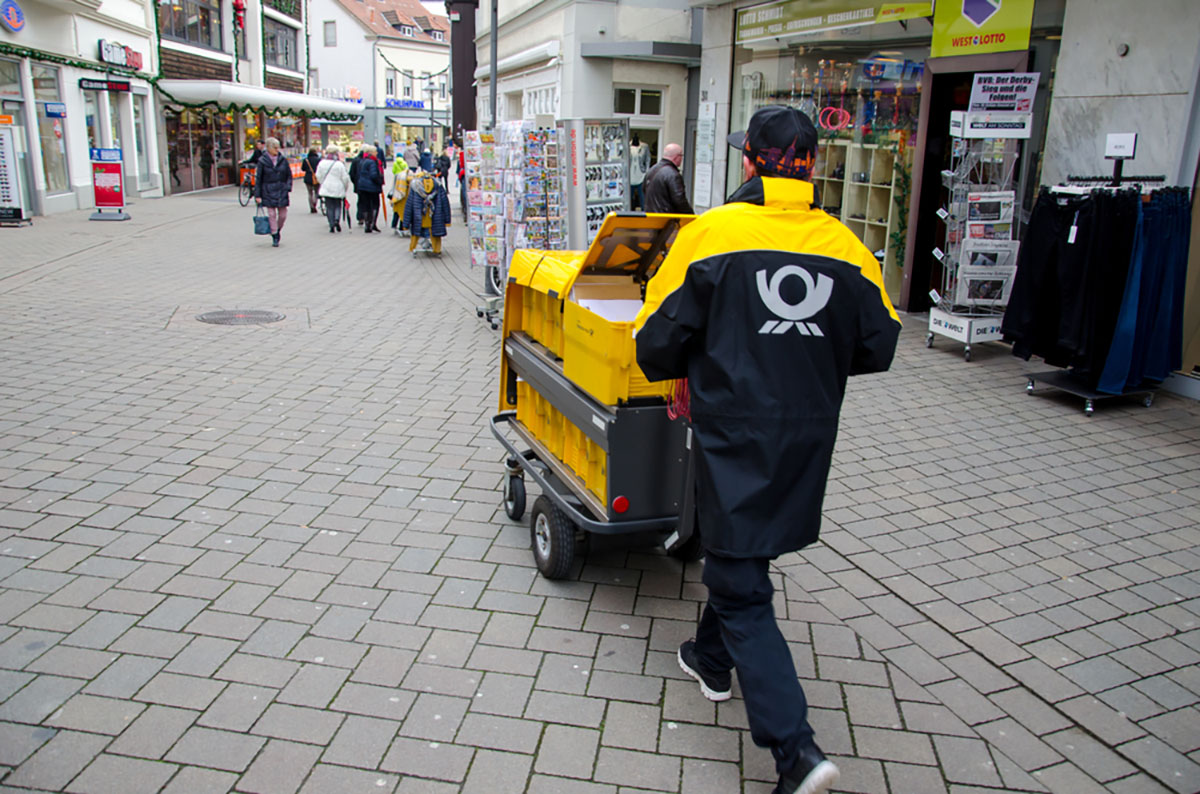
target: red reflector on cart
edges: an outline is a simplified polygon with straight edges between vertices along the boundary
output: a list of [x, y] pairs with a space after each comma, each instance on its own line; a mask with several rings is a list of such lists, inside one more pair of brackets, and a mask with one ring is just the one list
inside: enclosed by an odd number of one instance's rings
[[612, 505], [614, 512], [619, 513], [625, 513], [629, 507], [629, 500], [624, 496], [618, 496], [613, 500]]

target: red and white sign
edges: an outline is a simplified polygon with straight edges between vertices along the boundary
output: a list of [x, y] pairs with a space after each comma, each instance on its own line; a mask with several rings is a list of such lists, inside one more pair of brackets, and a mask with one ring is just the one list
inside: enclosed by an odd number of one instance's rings
[[97, 209], [124, 208], [124, 200], [122, 166], [122, 162], [101, 162], [93, 161], [92, 165], [95, 206]]
[[143, 65], [142, 55], [130, 47], [102, 39], [98, 40], [99, 58], [102, 62], [135, 70], [141, 69]]

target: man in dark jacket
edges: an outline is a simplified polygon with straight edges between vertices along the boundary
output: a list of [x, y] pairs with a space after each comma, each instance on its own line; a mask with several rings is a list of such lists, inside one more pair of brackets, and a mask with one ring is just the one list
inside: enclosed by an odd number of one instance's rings
[[643, 185], [646, 212], [688, 214], [693, 214], [693, 210], [687, 199], [683, 179], [679, 169], [683, 160], [683, 151], [678, 143], [668, 143], [663, 151], [663, 158], [646, 173]]
[[384, 183], [384, 173], [382, 163], [376, 158], [375, 146], [365, 145], [362, 150], [362, 158], [358, 165], [354, 183], [358, 196], [359, 206], [365, 232], [380, 232], [377, 223], [377, 216]]
[[813, 122], [796, 109], [773, 105], [755, 113], [746, 132], [729, 135], [730, 144], [740, 150], [746, 180], [726, 205], [710, 210], [682, 229], [660, 268], [647, 286], [646, 301], [635, 322], [637, 361], [649, 379], [688, 378], [695, 460], [698, 527], [706, 558], [702, 578], [709, 596], [694, 639], [680, 645], [677, 661], [710, 701], [729, 699], [732, 669], [737, 669], [753, 741], [771, 750], [780, 776], [775, 792], [815, 794], [829, 790], [840, 774], [816, 745], [792, 657], [772, 611], [773, 588], [768, 574], [770, 560], [817, 541], [823, 500], [847, 376], [889, 368], [901, 325], [884, 290], [879, 262], [848, 229], [812, 205], [814, 197], [809, 175], [818, 142]]
[[363, 225], [364, 221], [363, 206], [363, 201], [359, 191], [357, 179], [362, 160], [365, 152], [365, 143], [348, 163], [348, 171], [356, 196], [356, 219], [359, 225]]

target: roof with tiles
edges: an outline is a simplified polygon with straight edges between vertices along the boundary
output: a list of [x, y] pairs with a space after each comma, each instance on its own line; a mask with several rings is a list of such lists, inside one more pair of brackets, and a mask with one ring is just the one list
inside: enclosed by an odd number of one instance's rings
[[[448, 45], [450, 34], [450, 24], [447, 17], [431, 13], [417, 0], [339, 0], [340, 4], [350, 13], [370, 32], [380, 37]], [[413, 36], [404, 36], [400, 29], [404, 27], [410, 27], [413, 31]], [[439, 30], [443, 41], [438, 41], [432, 34]]]

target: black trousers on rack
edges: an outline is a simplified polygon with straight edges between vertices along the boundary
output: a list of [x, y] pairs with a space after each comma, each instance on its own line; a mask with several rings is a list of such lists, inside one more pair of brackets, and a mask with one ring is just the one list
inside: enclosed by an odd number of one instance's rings
[[1058, 194], [1044, 188], [1033, 209], [1028, 230], [1022, 244], [1013, 289], [1001, 330], [1013, 344], [1013, 354], [1028, 360], [1031, 355], [1038, 355], [1054, 366], [1071, 366], [1079, 380], [1093, 389], [1104, 367], [1120, 307], [1131, 256], [1137, 216], [1137, 191], [1110, 192], [1099, 190], [1084, 196]]

